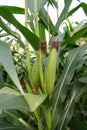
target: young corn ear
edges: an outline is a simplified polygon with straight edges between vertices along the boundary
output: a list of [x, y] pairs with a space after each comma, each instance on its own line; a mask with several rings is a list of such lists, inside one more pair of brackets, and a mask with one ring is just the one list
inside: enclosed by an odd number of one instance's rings
[[56, 66], [57, 56], [57, 52], [56, 48], [53, 48], [50, 53], [49, 58], [48, 56], [48, 60], [46, 64], [44, 73], [45, 77], [46, 91], [48, 94], [50, 98], [51, 98], [54, 87], [55, 80], [56, 70]]
[[[34, 86], [36, 84], [39, 83], [40, 79], [40, 75], [39, 64], [39, 56], [38, 55], [40, 54], [37, 54], [37, 58], [32, 68], [31, 73], [31, 79]], [[38, 53], [39, 53], [39, 52], [38, 51]]]

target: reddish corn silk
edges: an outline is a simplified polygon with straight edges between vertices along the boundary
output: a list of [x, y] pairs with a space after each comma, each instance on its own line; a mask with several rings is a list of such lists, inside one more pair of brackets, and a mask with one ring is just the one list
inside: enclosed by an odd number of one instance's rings
[[45, 41], [41, 41], [41, 51], [45, 53], [47, 48], [47, 42]]
[[35, 95], [38, 91], [39, 86], [37, 82], [34, 86], [34, 88], [32, 90]]
[[60, 42], [58, 41], [53, 41], [52, 45], [52, 49], [55, 48], [58, 52], [58, 50], [60, 46]]
[[35, 89], [38, 90], [39, 86], [37, 82], [35, 85]]

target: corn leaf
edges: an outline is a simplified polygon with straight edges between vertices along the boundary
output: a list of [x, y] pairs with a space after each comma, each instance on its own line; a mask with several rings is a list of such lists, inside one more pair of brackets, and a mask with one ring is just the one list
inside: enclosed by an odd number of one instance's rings
[[1, 16], [10, 23], [14, 25], [23, 35], [35, 50], [38, 50], [40, 47], [40, 39], [28, 29], [18, 22], [16, 19], [9, 10], [10, 9], [5, 8], [1, 6], [0, 7], [0, 16]]
[[87, 16], [87, 4], [83, 2], [81, 3], [77, 6], [71, 10], [69, 11], [68, 16], [68, 17], [74, 13], [80, 8], [82, 8], [86, 16]]
[[10, 13], [17, 14], [24, 14], [25, 12], [23, 8], [15, 6], [1, 6], [7, 9], [10, 9], [8, 10], [12, 12]]
[[0, 27], [10, 35], [14, 36], [19, 42], [21, 47], [25, 48], [24, 47], [24, 44], [21, 39], [21, 38], [18, 33], [11, 30], [4, 22], [0, 17]]
[[3, 124], [0, 124], [0, 130], [19, 130], [17, 129], [22, 130], [34, 130], [32, 129], [26, 128], [13, 126], [8, 126], [7, 124], [7, 127], [5, 123], [1, 123]]
[[59, 103], [62, 103], [64, 100], [66, 96], [68, 88], [68, 86], [73, 77], [76, 65], [76, 64], [79, 60], [80, 59], [85, 55], [86, 51], [85, 51], [87, 48], [87, 44], [86, 44], [82, 46], [74, 49], [69, 52], [71, 53], [69, 53], [67, 58], [67, 62], [65, 66], [61, 76], [56, 85], [52, 99], [53, 107], [53, 115], [52, 113], [53, 122], [54, 126], [56, 126], [58, 122], [58, 121], [59, 120], [54, 117], [58, 117], [58, 116], [56, 112], [59, 107]]
[[11, 51], [9, 45], [7, 43], [3, 42], [0, 40], [0, 62], [3, 66], [12, 80], [20, 91], [22, 94], [23, 92], [23, 90], [21, 85], [18, 79], [17, 73], [15, 67], [13, 63]]
[[84, 91], [87, 91], [87, 90], [86, 86], [82, 86], [84, 87], [80, 86], [79, 82], [78, 84], [77, 84], [74, 86], [70, 95], [71, 95], [70, 99], [67, 100], [67, 103], [64, 110], [61, 115], [57, 126], [56, 129], [61, 130], [65, 128], [72, 117], [74, 110], [74, 104], [79, 100], [77, 100], [79, 96], [80, 98]]
[[56, 7], [57, 8], [58, 8], [58, 4], [56, 0], [48, 0], [51, 5]]
[[1, 110], [6, 109], [17, 109], [18, 110], [22, 109], [30, 111], [32, 111], [36, 110], [37, 107], [46, 99], [47, 95], [41, 95], [27, 94], [26, 93], [24, 94], [23, 95], [18, 92], [17, 91], [7, 87], [3, 87], [5, 88], [0, 89], [0, 109], [3, 109]]
[[39, 34], [41, 41], [45, 40], [46, 38], [45, 33], [45, 29], [44, 25], [40, 20], [39, 23]]
[[1, 110], [6, 109], [18, 109], [18, 110], [22, 109], [29, 110], [29, 107], [26, 101], [20, 93], [15, 90], [11, 89], [7, 87], [3, 87], [5, 88], [0, 89], [0, 108]]
[[55, 27], [55, 28], [52, 34], [55, 35], [56, 33], [56, 31], [58, 31], [60, 26], [65, 19], [67, 18], [67, 13], [68, 15], [69, 8], [71, 4], [72, 0], [65, 0], [65, 6], [57, 21]]
[[77, 80], [83, 83], [87, 83], [87, 77], [82, 77]]
[[[39, 17], [42, 23], [47, 30], [48, 30], [48, 25], [50, 29], [49, 30], [50, 34], [52, 34], [54, 30], [54, 26], [50, 18], [48, 13], [44, 7], [40, 9], [39, 13]], [[49, 19], [49, 20], [48, 21], [48, 19]]]

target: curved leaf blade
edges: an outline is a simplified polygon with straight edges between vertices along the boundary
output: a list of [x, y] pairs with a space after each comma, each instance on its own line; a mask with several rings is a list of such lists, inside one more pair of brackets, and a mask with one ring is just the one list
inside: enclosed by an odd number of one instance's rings
[[15, 6], [1, 6], [7, 9], [10, 9], [8, 10], [12, 12], [10, 13], [17, 14], [24, 14], [25, 12], [25, 10], [23, 8]]
[[6, 109], [18, 109], [18, 110], [22, 109], [29, 110], [29, 107], [27, 103], [21, 94], [15, 90], [12, 89], [7, 87], [3, 87], [5, 88], [0, 89], [0, 108], [1, 110]]
[[61, 104], [64, 100], [65, 99], [68, 88], [68, 86], [73, 77], [75, 69], [76, 64], [83, 56], [83, 54], [84, 56], [86, 52], [85, 51], [87, 48], [87, 44], [86, 44], [82, 46], [74, 49], [70, 51], [69, 56], [68, 54], [67, 62], [61, 76], [56, 85], [52, 99], [53, 107], [53, 115], [52, 113], [53, 122], [54, 126], [56, 126], [58, 122], [58, 120], [54, 118], [57, 117], [54, 115], [58, 114], [56, 112], [59, 107], [59, 103], [61, 102]]
[[78, 100], [77, 101], [78, 97], [82, 97], [80, 96], [84, 93], [83, 92], [87, 91], [87, 90], [86, 86], [83, 86], [78, 83], [79, 84], [75, 84], [74, 88], [72, 90], [71, 94], [70, 99], [67, 100], [67, 103], [64, 110], [61, 115], [57, 126], [56, 129], [58, 128], [60, 130], [64, 129], [64, 126], [65, 128], [72, 117], [74, 109], [74, 105]]
[[9, 45], [7, 43], [3, 42], [0, 40], [0, 62], [3, 66], [12, 80], [15, 84], [21, 93], [23, 93], [23, 90], [18, 78], [17, 73], [15, 67], [13, 63], [11, 51]]
[[15, 37], [19, 42], [21, 47], [24, 48], [24, 44], [21, 39], [18, 33], [15, 32], [10, 29], [4, 22], [0, 17], [0, 27], [9, 34]]
[[39, 104], [42, 104], [46, 98], [48, 96], [46, 95], [40, 95], [28, 94], [24, 94], [24, 96], [26, 100], [30, 107], [31, 112], [32, 111], [36, 110], [37, 107], [41, 105]]
[[86, 77], [82, 77], [77, 80], [83, 83], [87, 83], [87, 75]]
[[27, 94], [26, 93], [24, 94], [23, 95], [18, 92], [17, 91], [7, 87], [3, 87], [5, 88], [0, 89], [0, 109], [16, 109], [18, 110], [23, 109], [28, 111], [32, 111], [32, 112], [38, 108], [43, 102], [46, 98], [48, 96], [46, 95], [41, 95]]
[[69, 11], [68, 16], [68, 17], [74, 13], [80, 8], [82, 8], [86, 16], [87, 16], [87, 4], [83, 2], [81, 3], [77, 6], [71, 10]]
[[[54, 30], [55, 29], [51, 19], [50, 18], [48, 13], [44, 7], [40, 9], [39, 13], [39, 17], [41, 21], [44, 26], [44, 29], [45, 27], [48, 31], [48, 24], [50, 29], [49, 31], [51, 32], [49, 33], [52, 34]], [[49, 22], [48, 20], [49, 18]]]
[[69, 10], [69, 8], [72, 2], [72, 0], [65, 0], [65, 4], [66, 2], [67, 4], [66, 3], [64, 8], [58, 19], [56, 23], [55, 28], [52, 34], [55, 35], [57, 30], [59, 30], [59, 27], [66, 18]]
[[81, 28], [81, 29], [74, 33], [70, 38], [66, 39], [63, 43], [63, 45], [67, 44], [71, 45], [77, 40], [82, 37], [86, 32], [87, 34], [87, 21]]
[[1, 6], [0, 7], [0, 16], [1, 16], [6, 20], [15, 26], [23, 35], [35, 50], [38, 50], [40, 47], [40, 39], [28, 29], [18, 22], [16, 19], [8, 9]]
[[0, 130], [35, 130], [37, 129], [32, 129], [20, 127], [8, 125], [7, 124], [3, 122], [4, 123], [0, 123]]

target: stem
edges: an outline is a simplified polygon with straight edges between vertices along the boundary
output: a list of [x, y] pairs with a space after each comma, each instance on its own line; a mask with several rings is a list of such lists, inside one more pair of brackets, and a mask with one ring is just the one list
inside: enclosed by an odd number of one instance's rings
[[43, 130], [43, 127], [40, 117], [41, 119], [40, 114], [40, 108], [37, 108], [34, 112], [34, 114], [38, 122], [38, 130]]
[[39, 38], [39, 30], [38, 19], [38, 15], [37, 4], [37, 0], [34, 0], [34, 16], [35, 28], [35, 33]]
[[39, 120], [38, 123], [38, 130], [43, 130], [42, 122]]
[[49, 22], [50, 18], [49, 17], [49, 4], [48, 2], [47, 6], [48, 18], [48, 43], [50, 39], [50, 27], [49, 24], [50, 26]]
[[[27, 63], [28, 74], [30, 75], [30, 59], [29, 48], [29, 44], [27, 40], [25, 38], [25, 50]], [[28, 17], [29, 19], [28, 15], [29, 17], [28, 12], [28, 0], [25, 0], [25, 27], [28, 28]]]

